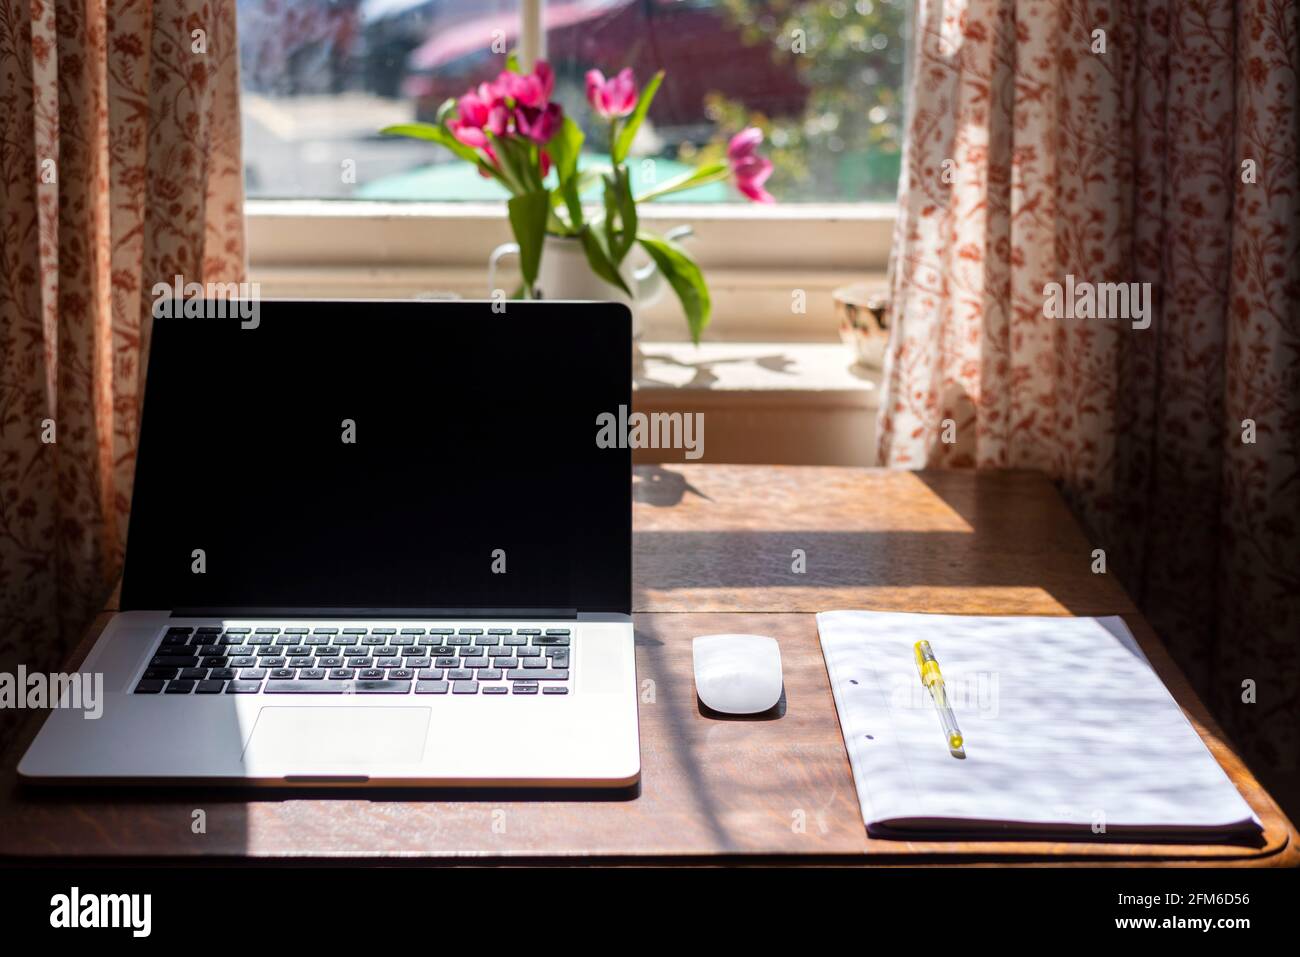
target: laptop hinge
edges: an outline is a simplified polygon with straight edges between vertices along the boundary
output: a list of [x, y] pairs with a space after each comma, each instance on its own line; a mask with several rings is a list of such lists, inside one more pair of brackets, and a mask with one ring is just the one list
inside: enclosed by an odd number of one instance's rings
[[577, 609], [535, 608], [477, 608], [473, 609], [443, 608], [313, 608], [291, 607], [194, 607], [172, 609], [170, 617], [312, 618], [344, 618], [423, 619], [440, 618], [473, 619], [477, 618], [490, 619], [517, 618], [540, 619], [577, 619]]

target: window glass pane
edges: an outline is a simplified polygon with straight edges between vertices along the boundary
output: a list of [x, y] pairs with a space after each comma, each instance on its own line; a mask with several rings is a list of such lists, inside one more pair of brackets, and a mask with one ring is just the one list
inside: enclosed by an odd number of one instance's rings
[[[647, 184], [724, 154], [729, 135], [755, 124], [767, 134], [763, 149], [776, 166], [767, 188], [781, 202], [850, 202], [893, 198], [899, 165], [905, 0], [547, 0], [547, 57], [556, 73], [555, 99], [583, 126], [593, 161], [608, 151], [608, 129], [586, 104], [584, 75], [594, 67], [609, 76], [631, 66], [640, 87], [660, 68], [668, 74], [633, 150], [632, 177]], [[495, 76], [520, 40], [519, 0], [239, 0], [246, 175], [248, 196], [417, 200], [490, 200], [505, 196], [501, 188], [437, 145], [377, 135], [384, 124], [434, 119], [439, 103]], [[660, 200], [675, 202], [744, 202], [731, 184], [717, 183]]]

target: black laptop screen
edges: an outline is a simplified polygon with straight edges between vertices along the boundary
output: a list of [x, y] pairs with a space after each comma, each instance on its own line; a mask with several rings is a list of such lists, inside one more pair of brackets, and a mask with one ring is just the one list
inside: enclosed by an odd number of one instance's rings
[[624, 308], [602, 304], [513, 303], [496, 315], [487, 303], [261, 302], [256, 328], [243, 328], [240, 319], [155, 319], [144, 405], [121, 603], [125, 609], [327, 609], [487, 613], [502, 610], [631, 611], [631, 451], [597, 445], [598, 416], [631, 404], [630, 320]]

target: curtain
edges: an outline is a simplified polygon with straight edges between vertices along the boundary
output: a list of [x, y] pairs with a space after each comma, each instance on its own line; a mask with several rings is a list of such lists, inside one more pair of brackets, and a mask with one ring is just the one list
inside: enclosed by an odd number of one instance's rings
[[[0, 0], [0, 672], [55, 670], [110, 595], [121, 569], [154, 282], [242, 280], [244, 260], [235, 0]], [[9, 734], [16, 711], [0, 711], [0, 743]]]
[[894, 317], [879, 425], [880, 460], [887, 465], [1041, 469], [1053, 476], [1107, 560], [1229, 731], [1256, 761], [1290, 771], [1300, 754], [1300, 154], [1300, 14], [1294, 0], [1227, 2], [1032, 0], [919, 0], [908, 133], [892, 274]]

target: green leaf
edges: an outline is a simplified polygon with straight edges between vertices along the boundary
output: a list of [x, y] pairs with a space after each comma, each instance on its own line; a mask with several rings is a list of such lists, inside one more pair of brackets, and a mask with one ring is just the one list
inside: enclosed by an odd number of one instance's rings
[[637, 234], [637, 240], [654, 261], [675, 292], [685, 313], [693, 342], [698, 344], [702, 333], [711, 319], [711, 302], [709, 292], [701, 270], [680, 245], [645, 232]]
[[635, 242], [639, 226], [638, 221], [637, 202], [632, 195], [630, 177], [626, 165], [618, 168], [619, 186], [620, 245], [615, 252], [615, 261], [621, 263]]
[[446, 127], [425, 123], [408, 123], [388, 126], [380, 130], [380, 135], [399, 136], [433, 142], [446, 148], [460, 158], [491, 174], [500, 178], [493, 167], [482, 159], [477, 151], [456, 139]]
[[440, 106], [436, 114], [436, 119], [440, 125], [444, 123], [451, 114], [457, 108], [457, 102], [456, 98], [447, 98]]
[[724, 179], [729, 175], [729, 165], [721, 161], [703, 165], [693, 170], [689, 170], [653, 187], [638, 197], [636, 202], [645, 202], [660, 196], [693, 188]]
[[508, 212], [513, 234], [520, 248], [520, 269], [530, 298], [535, 288], [550, 207], [549, 193], [543, 190], [519, 194], [508, 200]]
[[664, 71], [660, 70], [650, 80], [640, 94], [637, 105], [631, 115], [627, 117], [614, 142], [611, 151], [614, 164], [621, 164], [625, 159], [639, 128], [664, 77]]
[[505, 66], [506, 70], [516, 73], [521, 73], [519, 58], [517, 50], [513, 50], [508, 53]]
[[580, 177], [577, 166], [584, 138], [581, 128], [571, 117], [566, 116], [560, 129], [548, 144], [547, 149], [556, 170], [558, 191], [568, 210], [573, 228], [578, 230], [583, 224], [583, 215], [580, 199]]
[[608, 253], [601, 243], [598, 233], [592, 226], [587, 225], [580, 235], [589, 264], [595, 274], [608, 283], [618, 287], [631, 298], [634, 298], [617, 269], [610, 260]]

